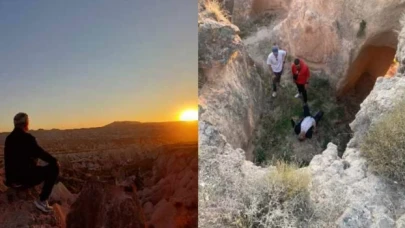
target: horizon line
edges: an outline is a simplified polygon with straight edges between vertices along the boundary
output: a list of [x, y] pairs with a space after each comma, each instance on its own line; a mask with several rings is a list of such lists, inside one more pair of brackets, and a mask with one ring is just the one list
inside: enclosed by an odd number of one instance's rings
[[[185, 123], [198, 122], [198, 120], [186, 121], [177, 120], [157, 121], [144, 122], [140, 121], [128, 121], [122, 120], [124, 121], [114, 121], [104, 125], [100, 126], [85, 127], [79, 128], [59, 128], [43, 129], [45, 128], [30, 129], [29, 131], [33, 132], [38, 131], [48, 131], [57, 130], [61, 131], [68, 130], [77, 130], [92, 129], [108, 127], [108, 126], [113, 124], [116, 123], [125, 123], [148, 124], [152, 124], [171, 123], [178, 123], [183, 122]], [[12, 130], [10, 131], [0, 131], [0, 134], [6, 133], [10, 133]]]

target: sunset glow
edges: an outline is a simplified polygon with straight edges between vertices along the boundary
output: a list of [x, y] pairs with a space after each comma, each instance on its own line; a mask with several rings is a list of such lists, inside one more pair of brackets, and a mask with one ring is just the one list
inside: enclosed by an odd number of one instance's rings
[[180, 120], [183, 121], [194, 121], [198, 120], [198, 111], [196, 110], [186, 110], [182, 112], [180, 116]]
[[393, 62], [390, 66], [385, 75], [385, 77], [389, 78], [393, 77], [396, 74], [398, 66], [399, 65], [397, 61], [396, 60], [395, 58]]
[[[32, 121], [30, 125], [30, 129], [63, 129], [101, 127], [116, 121], [159, 122], [179, 121], [181, 112], [185, 110], [195, 110], [198, 104], [197, 67], [195, 58], [198, 54], [197, 43], [197, 33], [194, 20], [187, 20], [183, 18], [195, 18], [195, 3], [188, 1], [162, 1], [156, 6], [147, 1], [111, 1], [107, 0], [93, 1], [72, 1], [60, 2], [49, 0], [37, 1], [0, 1], [0, 30], [2, 34], [0, 45], [0, 108], [0, 132], [8, 132], [13, 130], [13, 116], [19, 112], [26, 112]], [[159, 15], [158, 19], [148, 17], [151, 15]], [[156, 31], [161, 31], [162, 35], [154, 35]], [[171, 21], [167, 25], [160, 21]]]

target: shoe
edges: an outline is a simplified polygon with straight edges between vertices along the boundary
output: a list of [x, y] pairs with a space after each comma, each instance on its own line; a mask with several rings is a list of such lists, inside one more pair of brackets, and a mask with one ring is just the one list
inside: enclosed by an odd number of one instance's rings
[[297, 98], [301, 97], [301, 94], [299, 93], [298, 92], [295, 96], [295, 98]]
[[277, 93], [275, 92], [273, 92], [272, 95], [274, 97], [276, 97]]
[[45, 201], [35, 200], [34, 203], [37, 208], [42, 211], [46, 213], [47, 213], [53, 210], [53, 207], [51, 206], [49, 206], [48, 201]]

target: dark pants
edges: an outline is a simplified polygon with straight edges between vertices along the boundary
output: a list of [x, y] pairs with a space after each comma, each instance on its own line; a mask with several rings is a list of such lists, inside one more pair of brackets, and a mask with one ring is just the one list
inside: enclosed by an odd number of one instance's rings
[[19, 184], [23, 185], [25, 187], [33, 187], [40, 184], [44, 182], [40, 196], [40, 200], [43, 201], [48, 200], [53, 188], [59, 175], [59, 167], [55, 164], [49, 164], [45, 166], [38, 166], [31, 169], [29, 173], [20, 180], [19, 179]]
[[[318, 124], [318, 123], [322, 117], [323, 116], [323, 112], [322, 111], [318, 111], [315, 115], [316, 116], [312, 116], [315, 120], [317, 124]], [[310, 111], [308, 105], [304, 105], [303, 110], [304, 108], [304, 118], [308, 116], [311, 116]]]
[[282, 69], [282, 71], [277, 73], [275, 71], [274, 74], [275, 76], [273, 78], [273, 82], [272, 80], [273, 84], [273, 91], [275, 92], [277, 91], [277, 87], [276, 84], [280, 84], [281, 74], [282, 76], [283, 71]]
[[306, 105], [307, 102], [307, 92], [305, 88], [305, 85], [297, 84], [296, 83], [298, 90], [298, 92], [303, 96], [303, 100]]

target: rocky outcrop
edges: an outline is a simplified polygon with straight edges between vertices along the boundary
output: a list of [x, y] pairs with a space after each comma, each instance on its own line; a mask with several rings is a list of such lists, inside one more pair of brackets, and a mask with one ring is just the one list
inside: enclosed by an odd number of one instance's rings
[[[361, 155], [360, 146], [364, 136], [372, 126], [379, 122], [379, 120], [392, 110], [395, 105], [405, 98], [405, 79], [401, 70], [394, 78], [378, 78], [374, 87], [370, 94], [362, 103], [360, 111], [356, 114], [356, 118], [350, 125], [354, 133], [342, 158], [337, 157], [337, 150], [335, 145], [329, 144], [327, 149], [320, 155], [315, 156], [312, 160], [309, 166], [312, 174], [311, 193], [311, 197], [316, 208], [331, 215], [327, 220], [332, 221], [336, 221], [335, 225], [339, 227], [379, 227], [383, 228], [398, 227], [402, 227], [404, 223], [405, 206], [405, 195], [403, 192], [403, 187], [394, 182], [375, 175], [371, 172], [366, 161]], [[400, 62], [400, 69], [404, 66], [405, 62], [403, 62], [405, 41], [400, 38], [398, 48], [397, 57]], [[400, 34], [401, 38], [405, 32], [404, 28]], [[322, 219], [322, 214], [318, 216]]]
[[345, 151], [343, 158], [339, 158], [336, 145], [330, 143], [325, 151], [320, 155], [316, 155], [310, 163], [312, 182], [310, 186], [311, 199], [318, 218], [317, 224], [342, 227], [377, 227], [386, 228], [395, 227], [395, 222], [405, 211], [405, 195], [401, 190], [401, 186], [398, 186], [371, 173], [368, 168], [367, 161], [361, 157], [360, 149], [350, 148]]
[[266, 179], [267, 169], [258, 167], [246, 160], [245, 150], [249, 150], [250, 139], [257, 124], [265, 102], [264, 98], [266, 89], [266, 81], [258, 74], [257, 70], [245, 49], [238, 34], [239, 29], [231, 24], [206, 18], [200, 14], [199, 30], [199, 128], [198, 151], [199, 155], [198, 164], [198, 221], [199, 227], [224, 227], [224, 224], [232, 224], [237, 219], [233, 217], [238, 215], [245, 207], [245, 201], [249, 201], [252, 196], [258, 198], [260, 194], [266, 187]]
[[[0, 172], [0, 227], [14, 228], [21, 227], [38, 227], [61, 228], [65, 228], [65, 216], [69, 207], [67, 204], [62, 205], [58, 204], [65, 201], [71, 194], [68, 192], [64, 192], [67, 194], [54, 194], [57, 190], [53, 192], [53, 196], [58, 195], [60, 196], [60, 202], [55, 203], [55, 199], [51, 197], [50, 202], [53, 203], [53, 212], [45, 214], [35, 208], [33, 201], [37, 199], [40, 191], [40, 187], [24, 190], [19, 190], [8, 188], [2, 184], [3, 182], [1, 171]], [[58, 186], [63, 186], [63, 184], [59, 182]]]
[[[386, 47], [394, 51], [389, 51], [388, 65], [383, 64], [386, 71], [393, 59], [397, 43], [397, 31], [401, 28], [399, 20], [405, 9], [405, 2], [401, 0], [392, 0], [386, 1], [374, 0], [370, 1], [358, 0], [354, 1], [344, 0], [333, 1], [319, 0], [270, 1], [253, 0], [249, 1], [235, 1], [234, 13], [233, 18], [244, 18], [233, 22], [238, 26], [263, 12], [271, 12], [277, 15], [281, 15], [282, 19], [277, 20], [274, 25], [269, 25], [271, 29], [264, 35], [262, 30], [252, 36], [265, 42], [269, 40], [277, 43], [291, 54], [304, 59], [313, 67], [325, 70], [330, 76], [331, 81], [341, 93], [346, 92], [355, 85], [363, 73], [373, 69], [361, 69], [357, 72], [349, 68], [368, 47]], [[359, 64], [366, 66], [367, 62]], [[270, 52], [270, 44], [267, 51]], [[378, 75], [372, 75], [375, 79]]]
[[91, 228], [95, 227], [134, 228], [145, 228], [145, 220], [143, 211], [137, 197], [136, 190], [133, 186], [123, 187], [113, 186], [100, 183], [90, 183], [83, 189], [75, 203], [72, 205], [70, 213], [67, 216], [67, 228]]
[[199, 108], [200, 114], [199, 119], [205, 120], [218, 128], [228, 141], [235, 148], [249, 149], [249, 140], [257, 124], [264, 103], [265, 89], [265, 81], [258, 73], [256, 68], [247, 53], [238, 34], [239, 29], [235, 26], [231, 24], [223, 22], [218, 22], [209, 18], [203, 18], [199, 23]]
[[[399, 66], [397, 72], [399, 74], [398, 76], [404, 75], [405, 73], [405, 30], [403, 29], [402, 29], [398, 36], [398, 45], [396, 55], [396, 59], [399, 64]], [[404, 15], [401, 19], [401, 23], [404, 28], [405, 25], [405, 19]]]
[[[390, 78], [377, 78], [370, 93], [360, 106], [360, 110], [350, 126], [354, 134], [343, 156], [339, 158], [336, 144], [329, 143], [326, 150], [313, 158], [306, 170], [310, 172], [309, 201], [307, 205], [311, 205], [312, 214], [308, 223], [310, 227], [405, 227], [405, 195], [403, 187], [392, 181], [375, 175], [370, 169], [359, 148], [367, 131], [393, 108], [400, 100], [405, 100], [405, 38], [405, 28], [399, 35], [396, 57], [399, 63], [397, 75]], [[245, 103], [261, 94], [254, 92], [248, 97], [243, 96], [250, 88], [249, 84], [235, 91], [226, 81], [239, 82], [248, 78], [240, 76], [242, 72], [236, 71], [235, 74], [218, 74], [205, 84], [199, 94], [200, 102], [207, 110], [201, 109], [199, 128], [199, 222], [206, 227], [214, 227], [222, 221], [229, 219], [225, 216], [236, 212], [242, 213], [247, 204], [252, 204], [241, 192], [247, 192], [255, 197], [256, 202], [261, 200], [261, 194], [269, 192], [268, 186], [261, 186], [268, 171], [244, 160], [245, 155], [241, 141], [246, 138], [246, 132], [241, 133], [240, 128], [246, 123], [240, 115], [231, 115], [229, 111], [241, 107], [250, 107]], [[326, 66], [338, 74], [343, 72], [336, 68], [348, 69], [363, 45], [387, 46], [395, 48], [397, 41], [392, 36], [391, 29], [398, 28], [399, 24], [388, 17], [388, 12], [392, 15], [399, 15], [404, 7], [404, 1], [373, 1], [363, 5], [361, 1], [337, 1], [333, 2], [315, 1], [298, 1], [291, 1], [290, 9], [295, 9], [295, 14], [290, 14], [275, 30], [280, 31], [287, 28], [285, 41], [301, 47], [296, 49], [291, 48], [299, 56], [309, 54], [313, 46], [304, 44], [311, 39], [317, 41], [316, 51], [309, 61]], [[363, 18], [367, 23], [365, 37], [357, 38], [358, 25]], [[244, 102], [234, 103], [233, 108], [226, 108], [229, 100], [233, 101], [239, 95]], [[226, 65], [220, 65], [221, 71], [233, 62], [228, 59]], [[222, 94], [230, 93], [235, 92], [224, 100]], [[291, 42], [298, 36], [303, 36], [295, 43]], [[331, 45], [322, 41], [322, 38], [331, 41]], [[229, 220], [240, 221], [238, 217], [233, 217]], [[216, 104], [215, 108], [210, 108], [210, 103]], [[256, 190], [250, 189], [253, 184]], [[353, 17], [357, 13], [360, 17]], [[383, 40], [381, 36], [388, 38]], [[334, 62], [334, 66], [328, 65]], [[256, 111], [261, 111], [252, 107]]]
[[163, 148], [161, 153], [157, 154], [157, 159], [152, 162], [153, 168], [150, 176], [145, 178], [143, 189], [137, 192], [145, 214], [146, 224], [149, 227], [180, 227], [197, 227], [198, 207], [198, 152], [197, 143], [188, 144], [168, 145]]
[[260, 198], [261, 192], [265, 189], [266, 183], [265, 179], [268, 170], [254, 165], [250, 162], [245, 160], [245, 155], [243, 150], [239, 149], [233, 149], [226, 139], [215, 127], [203, 120], [204, 121], [200, 121], [199, 136], [199, 185], [198, 189], [199, 195], [198, 208], [199, 206], [199, 227], [210, 227], [214, 228], [224, 227], [224, 219], [233, 219], [227, 216], [234, 215], [245, 209], [244, 200], [250, 196], [254, 198]]
[[257, 16], [264, 12], [272, 12], [276, 11], [280, 13], [281, 12], [286, 12], [291, 4], [291, 0], [275, 0], [271, 1], [263, 0], [234, 0], [233, 14], [233, 18], [232, 22], [239, 26], [245, 23], [250, 20], [254, 20]]
[[353, 137], [347, 146], [351, 147], [358, 147], [363, 137], [368, 131], [371, 126], [378, 122], [379, 119], [385, 114], [389, 112], [398, 101], [404, 100], [405, 96], [405, 81], [403, 77], [399, 77], [402, 75], [397, 75], [396, 77], [390, 78], [378, 78], [374, 86], [373, 90], [360, 106], [361, 107], [360, 111], [356, 114], [356, 118], [350, 125], [350, 126], [354, 133]]
[[313, 201], [316, 208], [324, 213], [331, 209], [333, 217], [323, 217], [330, 221], [336, 220], [337, 227], [395, 227], [396, 220], [405, 212], [405, 195], [401, 190], [402, 187], [394, 183], [374, 175], [368, 168], [367, 160], [361, 157], [361, 153], [359, 149], [359, 145], [363, 137], [371, 126], [378, 122], [379, 119], [391, 110], [398, 100], [405, 98], [405, 78], [394, 77], [396, 78], [379, 78], [373, 90], [366, 100], [361, 104], [361, 109], [352, 123], [351, 127], [355, 133], [348, 145], [348, 149], [344, 153], [343, 159], [338, 157], [337, 147], [333, 144], [329, 144], [327, 149], [320, 155], [316, 155], [312, 160], [309, 166], [312, 174], [311, 195]]

